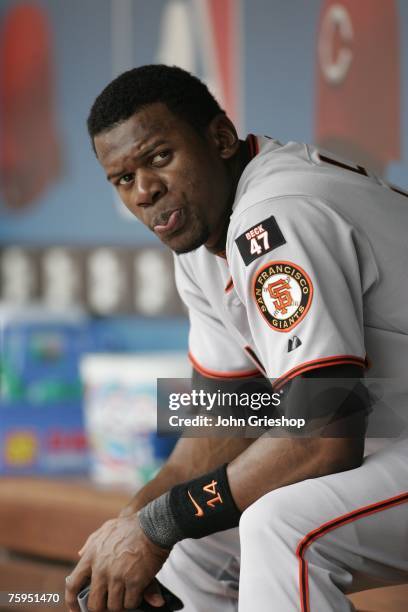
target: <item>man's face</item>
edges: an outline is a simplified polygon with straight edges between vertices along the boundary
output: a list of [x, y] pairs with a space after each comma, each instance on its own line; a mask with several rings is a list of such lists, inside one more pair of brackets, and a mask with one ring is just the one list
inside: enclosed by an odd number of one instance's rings
[[158, 236], [162, 242], [177, 253], [187, 252], [205, 244], [209, 245], [218, 238], [220, 227], [223, 223], [230, 196], [231, 186], [222, 157], [217, 146], [217, 139], [209, 129], [207, 136], [201, 136], [186, 122], [176, 116], [162, 103], [154, 103], [140, 110], [127, 120], [95, 137], [94, 142], [98, 159], [105, 171], [108, 179], [117, 189], [121, 199], [130, 212]]

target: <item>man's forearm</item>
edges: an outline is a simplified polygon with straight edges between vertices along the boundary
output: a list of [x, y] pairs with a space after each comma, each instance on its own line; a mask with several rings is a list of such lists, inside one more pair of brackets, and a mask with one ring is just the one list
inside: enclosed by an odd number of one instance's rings
[[171, 466], [166, 463], [161, 469], [156, 476], [139, 490], [131, 500], [121, 511], [119, 516], [128, 516], [137, 512], [148, 503], [170, 489], [173, 486], [183, 481], [184, 479], [180, 473]]
[[181, 438], [172, 453], [168, 460], [156, 476], [139, 491], [125, 508], [121, 511], [120, 515], [125, 516], [135, 513], [151, 501], [155, 499], [175, 485], [208, 472], [221, 464], [231, 461], [247, 449], [254, 439], [234, 438]]
[[[188, 460], [189, 454], [175, 452], [174, 461], [190, 468], [181, 481], [142, 509], [139, 518], [143, 531], [155, 544], [169, 549], [177, 542], [185, 538], [200, 538], [238, 525], [241, 513], [265, 494], [288, 485], [358, 467], [362, 463], [368, 406], [366, 390], [360, 383], [360, 368], [350, 372], [343, 369], [331, 370], [332, 377], [324, 374], [315, 380], [302, 379], [295, 381], [285, 399], [285, 410], [289, 415], [299, 413], [299, 405], [303, 406], [303, 414], [314, 415], [309, 420], [306, 437], [272, 438], [269, 431], [246, 448], [248, 441], [236, 439], [225, 443], [224, 449], [217, 447], [217, 440], [201, 440]], [[231, 444], [235, 445], [235, 453], [231, 453]]]
[[238, 508], [242, 511], [268, 492], [310, 478], [314, 478], [337, 472], [355, 468], [361, 464], [364, 446], [364, 440], [360, 438], [273, 438], [264, 435], [256, 441], [253, 445], [230, 462], [227, 469], [228, 479], [232, 495]]

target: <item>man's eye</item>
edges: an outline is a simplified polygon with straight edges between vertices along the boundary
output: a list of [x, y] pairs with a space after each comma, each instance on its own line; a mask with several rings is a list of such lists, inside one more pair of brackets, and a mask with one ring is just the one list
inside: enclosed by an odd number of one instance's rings
[[168, 150], [164, 150], [155, 154], [151, 159], [151, 163], [156, 166], [161, 165], [165, 162], [167, 161], [170, 156], [170, 151]]
[[126, 174], [121, 177], [120, 178], [118, 182], [119, 185], [126, 185], [130, 183], [133, 179], [133, 174]]

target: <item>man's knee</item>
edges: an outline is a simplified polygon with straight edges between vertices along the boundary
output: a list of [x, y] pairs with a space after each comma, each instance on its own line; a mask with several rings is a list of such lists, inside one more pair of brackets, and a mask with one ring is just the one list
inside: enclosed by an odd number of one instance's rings
[[260, 545], [272, 539], [287, 541], [293, 547], [307, 532], [313, 523], [313, 517], [309, 516], [302, 499], [309, 495], [308, 486], [308, 481], [299, 483], [278, 489], [263, 496], [245, 510], [242, 514], [239, 527], [241, 546], [245, 546], [246, 541], [253, 542], [258, 540]]
[[[301, 544], [307, 536], [336, 515], [336, 506], [332, 504], [327, 492], [324, 499], [316, 481], [308, 480], [282, 488], [267, 494], [246, 509], [242, 515], [240, 523], [240, 537], [242, 550], [248, 549], [254, 553], [261, 547], [269, 547], [271, 555], [281, 559], [283, 555], [296, 555]], [[335, 558], [339, 554], [345, 555], [345, 548], [353, 549], [354, 531], [345, 526], [313, 540], [307, 548], [307, 556], [309, 560], [313, 559], [320, 563], [322, 558]]]

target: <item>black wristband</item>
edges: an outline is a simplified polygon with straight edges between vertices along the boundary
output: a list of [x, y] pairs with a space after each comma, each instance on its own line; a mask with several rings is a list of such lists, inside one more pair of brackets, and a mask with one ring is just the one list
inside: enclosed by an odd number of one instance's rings
[[241, 513], [237, 507], [231, 493], [226, 470], [227, 463], [212, 472], [187, 482], [174, 486], [169, 493], [169, 503], [172, 516], [184, 538], [201, 538], [216, 532], [238, 526]]

